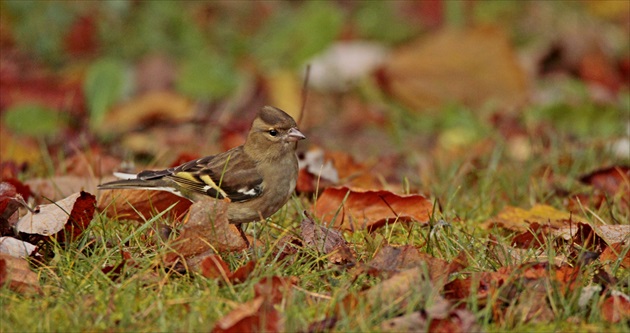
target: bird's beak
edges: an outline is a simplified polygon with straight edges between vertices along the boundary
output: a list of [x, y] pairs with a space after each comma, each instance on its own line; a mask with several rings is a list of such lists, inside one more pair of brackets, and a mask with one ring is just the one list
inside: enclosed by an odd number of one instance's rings
[[301, 140], [306, 139], [306, 136], [300, 132], [297, 128], [290, 128], [287, 134], [287, 141], [294, 142]]

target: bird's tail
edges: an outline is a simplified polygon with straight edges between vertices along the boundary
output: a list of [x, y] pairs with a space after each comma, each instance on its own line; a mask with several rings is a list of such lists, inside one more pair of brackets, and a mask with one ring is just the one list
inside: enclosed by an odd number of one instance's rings
[[121, 179], [98, 185], [97, 188], [100, 190], [127, 189], [159, 190], [164, 190], [164, 185], [159, 179], [151, 180], [139, 179], [136, 174], [118, 172], [114, 172], [114, 176], [115, 176]]

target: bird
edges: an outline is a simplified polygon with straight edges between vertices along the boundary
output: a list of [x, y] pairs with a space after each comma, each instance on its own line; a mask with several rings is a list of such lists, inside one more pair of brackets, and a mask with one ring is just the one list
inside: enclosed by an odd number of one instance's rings
[[178, 166], [160, 170], [145, 170], [136, 174], [114, 173], [121, 179], [99, 185], [98, 190], [127, 189], [138, 189], [167, 191], [184, 198], [194, 203], [205, 196], [219, 200], [228, 199], [227, 216], [229, 223], [237, 225], [242, 234], [242, 224], [266, 219], [282, 208], [294, 192], [298, 175], [298, 160], [296, 154], [298, 141], [306, 139], [305, 135], [299, 130], [295, 120], [288, 114], [280, 109], [270, 106], [263, 106], [253, 121], [244, 144], [221, 153], [204, 157], [184, 163]]

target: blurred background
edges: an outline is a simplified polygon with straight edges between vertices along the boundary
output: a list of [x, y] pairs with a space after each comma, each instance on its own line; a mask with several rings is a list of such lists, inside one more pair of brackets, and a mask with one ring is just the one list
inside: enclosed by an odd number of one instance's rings
[[[534, 158], [557, 140], [586, 149], [608, 149], [614, 158], [627, 163], [629, 157], [630, 1], [575, 1], [250, 1], [9, 1], [0, 1], [0, 150], [3, 176], [26, 172], [38, 175], [66, 173], [108, 173], [130, 160], [141, 165], [166, 166], [240, 145], [253, 117], [262, 105], [274, 105], [293, 115], [308, 138], [300, 151], [341, 151], [380, 174], [387, 181], [398, 182], [411, 173], [416, 184], [422, 184], [439, 166], [432, 161], [488, 152], [501, 143], [509, 159], [518, 162]], [[71, 157], [78, 154], [93, 161], [88, 172]]]

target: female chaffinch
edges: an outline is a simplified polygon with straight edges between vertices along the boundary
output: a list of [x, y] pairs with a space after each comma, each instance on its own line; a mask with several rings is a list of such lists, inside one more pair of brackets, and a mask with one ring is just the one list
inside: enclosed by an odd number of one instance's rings
[[227, 210], [229, 223], [238, 224], [255, 221], [269, 217], [285, 205], [294, 191], [298, 173], [298, 163], [296, 155], [297, 141], [307, 138], [298, 129], [295, 120], [282, 110], [269, 106], [264, 106], [253, 122], [244, 145], [239, 146], [222, 153], [197, 159], [172, 168], [161, 170], [146, 170], [136, 174], [117, 174], [122, 180], [105, 183], [98, 186], [100, 190], [119, 189], [140, 189], [169, 191], [193, 202], [204, 196], [220, 199], [230, 198]]

